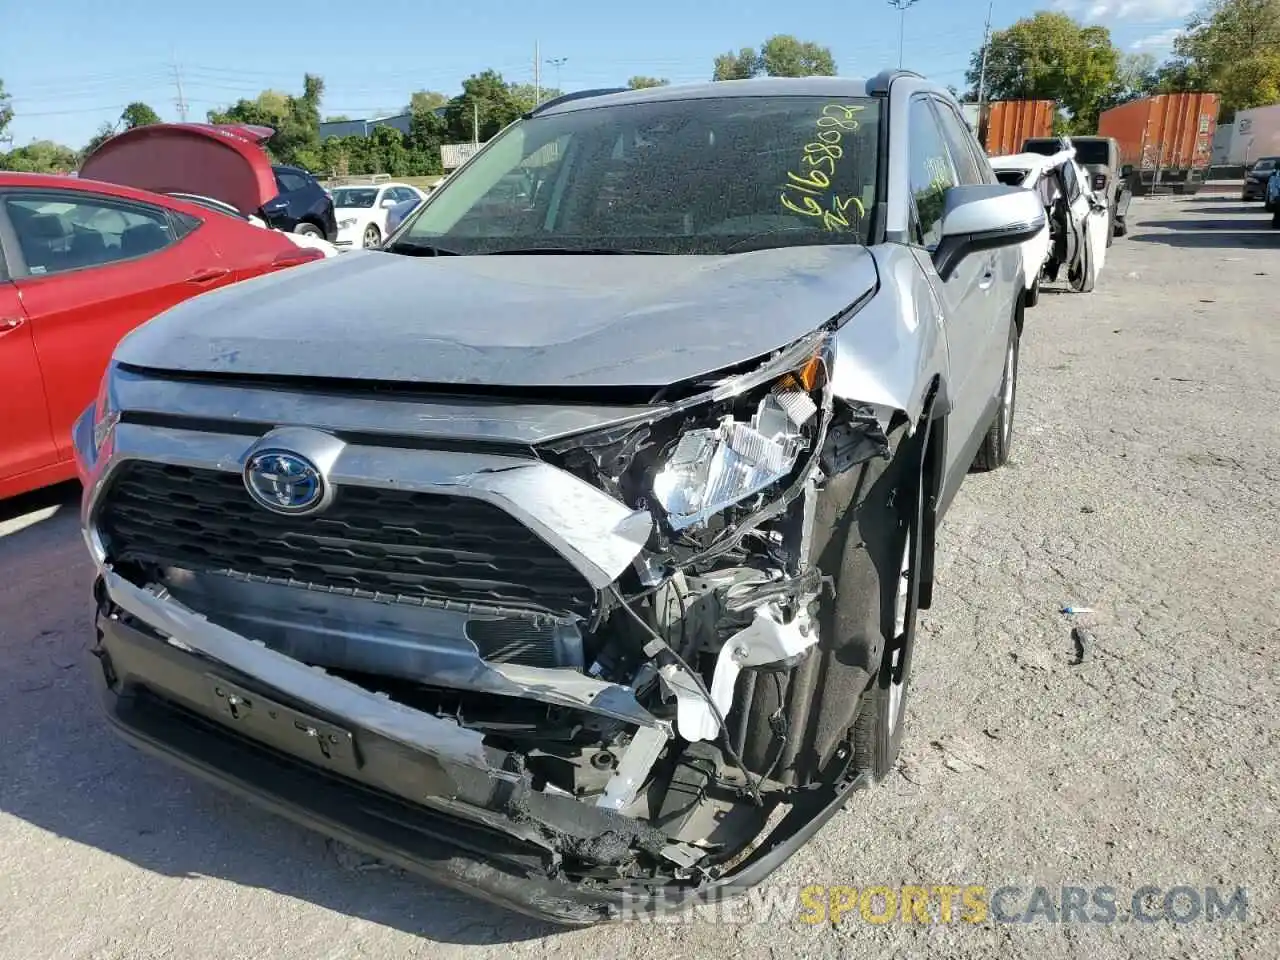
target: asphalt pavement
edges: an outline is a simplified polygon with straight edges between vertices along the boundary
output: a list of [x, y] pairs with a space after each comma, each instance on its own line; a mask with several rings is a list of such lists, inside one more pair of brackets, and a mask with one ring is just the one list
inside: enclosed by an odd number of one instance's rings
[[[564, 933], [431, 886], [236, 801], [116, 742], [100, 719], [88, 656], [91, 568], [77, 529], [75, 490], [59, 489], [0, 507], [0, 959], [235, 958], [314, 960], [536, 956], [575, 957], [810, 957], [1195, 958], [1280, 956], [1280, 718], [1280, 403], [1280, 241], [1259, 206], [1205, 197], [1134, 200], [1130, 236], [1116, 241], [1094, 294], [1047, 291], [1026, 320], [1013, 461], [1007, 469], [968, 479], [941, 534], [936, 606], [923, 617], [900, 769], [878, 788], [860, 794], [745, 907], [699, 913], [668, 924], [626, 924]], [[882, 922], [884, 896], [857, 907], [859, 890], [908, 884], [1008, 891], [1000, 911]], [[1240, 889], [1246, 902], [1210, 921], [1209, 897]], [[1063, 885], [1087, 891], [1088, 914], [1063, 910]], [[1179, 885], [1193, 890], [1174, 902], [1178, 923], [1161, 912], [1162, 894]], [[1099, 889], [1112, 889], [1118, 916], [1094, 909]]]

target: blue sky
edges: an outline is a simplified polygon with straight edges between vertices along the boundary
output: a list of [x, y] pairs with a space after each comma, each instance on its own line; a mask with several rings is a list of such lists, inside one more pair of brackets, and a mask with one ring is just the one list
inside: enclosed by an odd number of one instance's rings
[[[298, 92], [303, 72], [319, 73], [327, 82], [323, 113], [361, 117], [397, 111], [417, 88], [454, 94], [465, 76], [492, 67], [512, 81], [532, 82], [535, 42], [543, 59], [564, 58], [559, 83], [566, 90], [620, 84], [633, 74], [658, 75], [676, 82], [708, 79], [715, 54], [759, 42], [774, 33], [789, 33], [831, 46], [842, 75], [866, 75], [897, 63], [898, 15], [886, 0], [805, 0], [801, 3], [753, 0], [652, 0], [611, 4], [601, 0], [501, 0], [473, 3], [436, 0], [389, 0], [363, 5], [322, 0], [293, 4], [238, 0], [196, 4], [169, 0], [135, 0], [113, 5], [97, 0], [58, 0], [56, 20], [45, 3], [9, 0], [0, 32], [0, 72], [16, 115], [9, 131], [15, 145], [49, 138], [77, 148], [132, 99], [149, 103], [165, 119], [177, 119], [174, 63], [180, 70], [191, 119], [203, 119], [206, 111], [269, 88]], [[980, 45], [989, 0], [920, 0], [906, 13], [905, 66], [961, 87], [969, 53]], [[1111, 27], [1118, 46], [1163, 54], [1194, 0], [994, 0], [993, 25], [997, 29], [1037, 9], [1058, 8]], [[543, 64], [544, 83], [556, 84], [556, 68]]]

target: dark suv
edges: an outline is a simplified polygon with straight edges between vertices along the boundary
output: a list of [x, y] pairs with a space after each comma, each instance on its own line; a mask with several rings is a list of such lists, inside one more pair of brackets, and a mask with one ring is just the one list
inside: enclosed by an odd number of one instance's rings
[[280, 194], [261, 208], [269, 227], [303, 235], [317, 236], [332, 242], [337, 238], [337, 226], [332, 199], [324, 192], [316, 179], [308, 172], [298, 167], [275, 165], [273, 169]]
[[1243, 183], [1241, 199], [1244, 202], [1265, 201], [1267, 184], [1272, 174], [1280, 163], [1280, 157], [1271, 156], [1259, 158], [1247, 172]]

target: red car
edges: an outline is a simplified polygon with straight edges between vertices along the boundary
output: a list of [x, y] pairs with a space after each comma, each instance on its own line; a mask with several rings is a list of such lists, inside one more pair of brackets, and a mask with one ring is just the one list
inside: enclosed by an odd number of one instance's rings
[[237, 281], [323, 257], [323, 251], [301, 247], [286, 234], [256, 226], [247, 219], [278, 193], [269, 157], [258, 145], [262, 130], [177, 124], [149, 132], [146, 142], [128, 133], [110, 139], [86, 160], [77, 178], [0, 172], [0, 499], [74, 477], [70, 430], [75, 419], [91, 402], [117, 342], [133, 328], [183, 300]]

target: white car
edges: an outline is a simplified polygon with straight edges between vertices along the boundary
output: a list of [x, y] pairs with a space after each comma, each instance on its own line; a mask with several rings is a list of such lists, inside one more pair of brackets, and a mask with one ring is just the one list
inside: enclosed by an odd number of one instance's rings
[[339, 248], [373, 248], [379, 246], [387, 233], [387, 216], [390, 209], [405, 201], [425, 199], [425, 194], [416, 188], [402, 183], [387, 182], [342, 186], [331, 189], [338, 229], [336, 243]]
[[1078, 292], [1092, 292], [1105, 262], [1109, 224], [1107, 203], [1091, 191], [1088, 178], [1075, 159], [1075, 150], [1064, 137], [1064, 149], [1049, 157], [1034, 152], [988, 158], [1000, 182], [1040, 192], [1048, 217], [1046, 230], [1022, 244], [1027, 291], [1026, 305], [1033, 305], [1038, 301], [1041, 278], [1055, 282], [1065, 266], [1069, 285]]

